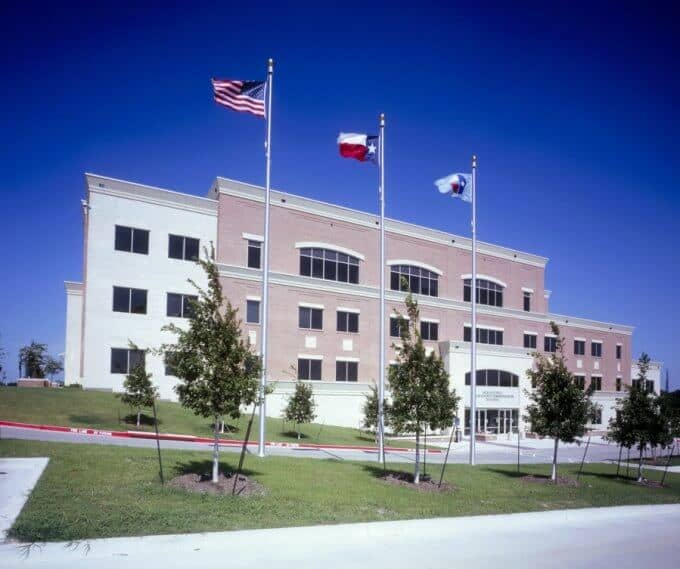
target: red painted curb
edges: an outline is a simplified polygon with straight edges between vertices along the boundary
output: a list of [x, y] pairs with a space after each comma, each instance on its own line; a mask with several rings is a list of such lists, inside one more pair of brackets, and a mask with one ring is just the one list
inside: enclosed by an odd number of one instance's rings
[[[0, 420], [0, 426], [16, 427], [20, 428], [56, 432], [123, 438], [156, 439], [155, 433], [151, 433], [136, 431], [110, 431], [95, 429], [24, 423]], [[286, 448], [293, 448], [305, 450], [351, 450], [369, 452], [377, 452], [377, 448], [372, 446], [344, 445], [325, 445], [309, 443], [272, 442], [266, 442], [267, 447]], [[214, 439], [205, 437], [199, 437], [191, 435], [165, 434], [159, 434], [158, 440], [213, 444]], [[218, 443], [222, 446], [242, 446], [245, 441], [234, 439], [220, 439]], [[413, 448], [385, 447], [385, 452], [415, 452]], [[442, 454], [441, 449], [426, 449], [429, 454]], [[258, 444], [253, 441], [249, 441], [247, 446], [254, 446]]]

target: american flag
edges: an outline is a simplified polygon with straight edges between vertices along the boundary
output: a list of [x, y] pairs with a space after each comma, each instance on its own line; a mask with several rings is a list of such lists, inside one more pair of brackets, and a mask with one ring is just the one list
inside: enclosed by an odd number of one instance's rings
[[214, 100], [219, 104], [236, 111], [249, 112], [257, 116], [265, 117], [265, 99], [266, 81], [248, 81], [217, 79], [213, 78], [212, 82], [214, 93]]

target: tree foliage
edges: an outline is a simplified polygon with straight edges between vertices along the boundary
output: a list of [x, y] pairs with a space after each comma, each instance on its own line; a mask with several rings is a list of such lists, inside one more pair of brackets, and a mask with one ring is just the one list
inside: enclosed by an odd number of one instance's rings
[[128, 405], [136, 411], [137, 417], [136, 426], [140, 426], [141, 409], [153, 406], [154, 402], [159, 396], [157, 388], [152, 384], [151, 379], [152, 375], [146, 372], [143, 364], [137, 363], [126, 377], [123, 383], [124, 391], [120, 396], [121, 401]]
[[19, 351], [19, 375], [23, 377], [24, 375], [29, 378], [36, 378], [41, 379], [45, 377], [45, 367], [48, 356], [47, 345], [33, 340], [28, 346], [22, 347]]
[[434, 352], [427, 353], [419, 329], [419, 310], [417, 302], [410, 293], [405, 300], [408, 319], [399, 315], [401, 345], [395, 345], [397, 365], [391, 366], [389, 372], [389, 388], [391, 396], [390, 423], [393, 431], [399, 433], [415, 433], [416, 443], [416, 458], [414, 474], [414, 483], [420, 483], [420, 436], [424, 429], [440, 429], [452, 427], [458, 399], [454, 390], [449, 388], [449, 376], [439, 355]]
[[655, 448], [659, 446], [666, 447], [673, 441], [672, 430], [672, 416], [665, 415], [662, 399], [647, 391], [647, 375], [651, 358], [644, 352], [638, 360], [638, 379], [628, 389], [627, 396], [620, 400], [616, 416], [610, 420], [608, 438], [620, 445], [629, 449], [636, 445], [639, 452], [638, 480], [642, 480], [642, 465], [644, 449], [648, 446]]
[[[362, 428], [372, 433], [377, 434], [378, 428], [379, 396], [377, 387], [374, 384], [370, 389], [370, 393], [365, 396], [365, 400], [363, 404], [363, 411]], [[383, 410], [385, 427], [388, 427], [390, 423], [390, 417], [391, 407], [385, 398], [383, 401]]]
[[208, 282], [207, 290], [203, 289], [190, 280], [198, 293], [198, 299], [192, 303], [193, 312], [187, 329], [173, 324], [167, 325], [163, 329], [176, 335], [176, 344], [164, 344], [161, 350], [168, 365], [172, 366], [179, 381], [175, 388], [181, 404], [201, 416], [212, 419], [215, 426], [214, 432], [213, 481], [218, 482], [218, 425], [221, 417], [239, 418], [243, 407], [258, 402], [260, 365], [260, 359], [243, 339], [238, 311], [223, 296], [217, 266], [214, 260], [214, 249], [204, 251], [206, 258], [198, 261], [206, 274]]
[[525, 419], [530, 423], [531, 429], [536, 435], [554, 438], [553, 464], [551, 478], [556, 482], [557, 474], [557, 455], [559, 442], [569, 443], [586, 434], [588, 421], [594, 418], [594, 408], [590, 400], [590, 391], [586, 391], [577, 384], [574, 377], [567, 368], [563, 349], [564, 341], [556, 324], [552, 321], [550, 325], [552, 332], [556, 337], [556, 351], [547, 356], [539, 352], [534, 353], [534, 368], [527, 370], [533, 389], [527, 393], [530, 403], [526, 409]]
[[295, 385], [295, 389], [288, 400], [287, 404], [283, 411], [283, 415], [284, 419], [295, 423], [297, 432], [297, 437], [299, 440], [301, 436], [300, 425], [310, 423], [316, 418], [315, 410], [316, 404], [313, 397], [313, 387], [298, 380]]
[[680, 438], [680, 389], [662, 393], [659, 398], [659, 403], [662, 415], [668, 419], [671, 433], [675, 438]]

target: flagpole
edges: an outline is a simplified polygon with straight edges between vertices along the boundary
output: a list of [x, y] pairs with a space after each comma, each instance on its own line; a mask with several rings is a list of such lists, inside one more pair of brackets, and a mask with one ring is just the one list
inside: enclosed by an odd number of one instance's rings
[[384, 416], [385, 381], [385, 270], [386, 266], [385, 253], [385, 190], [384, 167], [384, 140], [385, 114], [381, 113], [379, 119], [379, 185], [380, 219], [380, 295], [379, 344], [380, 348], [379, 365], [378, 418], [377, 431], [378, 429], [379, 462], [385, 462], [384, 435], [384, 429], [385, 425]]
[[261, 361], [262, 363], [260, 393], [258, 456], [265, 457], [266, 396], [267, 374], [268, 321], [269, 242], [270, 216], [270, 177], [271, 155], [271, 117], [273, 73], [273, 59], [269, 58], [268, 63], [266, 93], [267, 98], [265, 155], [266, 159], [265, 202], [264, 229], [262, 299]]
[[477, 328], [476, 321], [476, 293], [477, 289], [476, 284], [476, 177], [477, 157], [473, 154], [472, 161], [472, 219], [471, 223], [472, 241], [472, 264], [471, 287], [471, 309], [472, 313], [471, 318], [471, 375], [470, 422], [470, 452], [469, 463], [474, 466], [476, 463], [476, 352], [477, 336], [476, 332]]

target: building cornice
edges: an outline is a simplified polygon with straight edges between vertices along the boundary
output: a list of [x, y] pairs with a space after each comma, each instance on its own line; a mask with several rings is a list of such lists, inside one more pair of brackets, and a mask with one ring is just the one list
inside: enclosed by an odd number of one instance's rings
[[[481, 316], [508, 318], [545, 325], [551, 321], [569, 326], [603, 332], [614, 332], [631, 336], [633, 328], [629, 326], [552, 314], [542, 314], [507, 308], [490, 307], [477, 305], [477, 313]], [[270, 272], [269, 280], [271, 284], [297, 288], [303, 290], [317, 291], [369, 299], [379, 299], [379, 287], [322, 280], [285, 273]], [[470, 303], [441, 297], [418, 296], [419, 306], [470, 313]], [[219, 276], [261, 283], [263, 274], [260, 270], [225, 264], [218, 264]], [[387, 301], [402, 305], [406, 297], [406, 293], [388, 290], [384, 293]]]
[[[380, 220], [376, 215], [272, 189], [270, 205], [322, 216], [335, 220], [375, 229]], [[385, 230], [393, 234], [411, 237], [467, 251], [471, 251], [471, 239], [441, 231], [397, 220], [385, 218]], [[218, 199], [219, 193], [261, 203], [264, 203], [264, 188], [259, 186], [225, 178], [217, 177], [209, 193], [212, 198]], [[542, 268], [547, 264], [548, 258], [513, 249], [478, 241], [477, 246], [478, 253], [514, 261]]]
[[65, 291], [66, 289], [67, 294], [78, 295], [82, 295], [84, 290], [84, 285], [82, 282], [70, 281], [64, 281]]
[[85, 173], [85, 179], [88, 192], [117, 197], [162, 206], [213, 216], [217, 216], [217, 201], [212, 199], [192, 195], [161, 188], [126, 181], [89, 173]]

